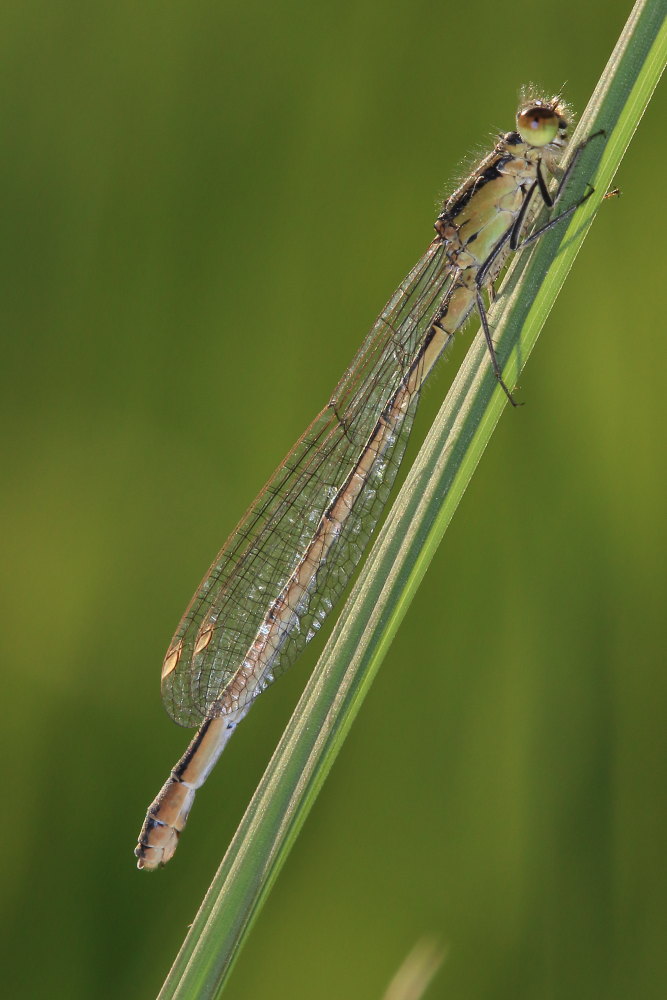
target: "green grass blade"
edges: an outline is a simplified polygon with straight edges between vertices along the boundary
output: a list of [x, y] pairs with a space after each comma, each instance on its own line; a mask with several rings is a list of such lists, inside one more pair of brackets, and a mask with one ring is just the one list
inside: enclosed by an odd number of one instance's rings
[[[294, 714], [257, 789], [160, 994], [160, 998], [211, 998], [219, 996], [243, 941], [269, 891], [348, 730], [507, 402], [493, 376], [483, 338], [478, 334], [376, 542]], [[532, 251], [519, 256], [509, 272], [490, 318], [508, 385], [518, 378], [598, 207], [665, 66], [667, 47], [664, 0], [640, 0], [635, 6], [576, 133], [573, 144], [602, 127], [606, 135], [589, 143], [567, 187], [569, 204], [581, 197], [589, 180], [597, 189], [568, 224], [549, 232]]]

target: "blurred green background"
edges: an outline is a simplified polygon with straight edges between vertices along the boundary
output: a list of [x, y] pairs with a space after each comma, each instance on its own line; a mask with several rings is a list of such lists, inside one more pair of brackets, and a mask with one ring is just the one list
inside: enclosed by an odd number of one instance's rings
[[[13, 0], [0, 13], [3, 360], [2, 367], [3, 676], [2, 969], [7, 997], [154, 997], [319, 652], [323, 639], [254, 707], [198, 801], [176, 860], [153, 878], [136, 871], [132, 852], [144, 812], [190, 737], [168, 721], [159, 700], [159, 670], [166, 645], [201, 574], [264, 480], [326, 399], [383, 303], [431, 239], [438, 200], [451, 189], [466, 154], [488, 145], [489, 133], [512, 127], [518, 87], [531, 79], [583, 109], [630, 9], [626, 0], [565, 1], [547, 10], [531, 1], [425, 2], [99, 2]], [[624, 196], [603, 206], [521, 383], [525, 408], [506, 413], [420, 593], [239, 962], [227, 994], [231, 998], [377, 998], [415, 940], [432, 933], [449, 948], [430, 998], [664, 998], [667, 988], [665, 637], [667, 479], [663, 445], [667, 371], [664, 304], [665, 87], [656, 94], [617, 177]], [[471, 337], [466, 334], [426, 389], [408, 460], [416, 451]]]

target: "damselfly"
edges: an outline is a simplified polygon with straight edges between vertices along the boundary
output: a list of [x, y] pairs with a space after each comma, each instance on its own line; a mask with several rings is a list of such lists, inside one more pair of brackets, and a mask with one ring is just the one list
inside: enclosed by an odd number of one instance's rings
[[[494, 148], [447, 201], [435, 224], [436, 238], [387, 303], [330, 400], [278, 468], [231, 535], [198, 588], [167, 651], [162, 668], [162, 698], [175, 723], [201, 727], [149, 809], [135, 850], [139, 868], [154, 869], [171, 859], [198, 788], [203, 784], [239, 721], [245, 716], [257, 696], [295, 660], [340, 596], [361, 557], [390, 492], [412, 424], [421, 387], [448, 343], [475, 309], [481, 318], [493, 370], [509, 402], [517, 405], [503, 378], [491, 336], [483, 295], [493, 296], [493, 284], [511, 252], [526, 246], [578, 208], [575, 204], [531, 234], [527, 233], [541, 204], [553, 208], [582, 147], [577, 148], [565, 172], [558, 165], [567, 146], [568, 113], [559, 96], [549, 99], [525, 98], [517, 113], [516, 130], [500, 135]], [[560, 179], [554, 197], [547, 188], [548, 173]]]

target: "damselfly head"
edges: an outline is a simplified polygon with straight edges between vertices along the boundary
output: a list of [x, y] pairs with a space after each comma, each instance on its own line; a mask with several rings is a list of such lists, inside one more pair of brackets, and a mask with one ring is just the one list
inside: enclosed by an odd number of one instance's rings
[[558, 138], [565, 139], [568, 126], [568, 111], [559, 95], [549, 100], [539, 99], [532, 99], [522, 104], [517, 113], [517, 130], [522, 139], [531, 146], [540, 147], [545, 146]]

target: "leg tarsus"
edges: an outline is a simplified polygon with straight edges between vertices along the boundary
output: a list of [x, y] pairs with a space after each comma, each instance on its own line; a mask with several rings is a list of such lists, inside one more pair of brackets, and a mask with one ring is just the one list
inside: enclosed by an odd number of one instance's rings
[[590, 135], [578, 145], [571, 158], [559, 182], [557, 190], [553, 200], [553, 204], [557, 203], [567, 183], [567, 181], [581, 154], [588, 144], [594, 139], [606, 134], [604, 130], [601, 129]]

